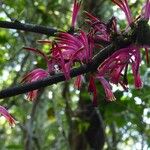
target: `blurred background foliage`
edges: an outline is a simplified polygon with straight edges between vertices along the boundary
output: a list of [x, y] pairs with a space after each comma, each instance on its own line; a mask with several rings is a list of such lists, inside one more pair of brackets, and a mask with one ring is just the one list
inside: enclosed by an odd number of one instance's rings
[[[106, 100], [104, 92], [100, 84], [97, 82], [99, 105], [96, 109], [92, 107], [91, 102], [92, 97], [87, 91], [87, 83], [83, 84], [81, 91], [74, 89], [73, 84], [73, 80], [61, 83], [42, 89], [38, 98], [34, 103], [27, 101], [24, 95], [17, 96], [0, 100], [0, 104], [9, 109], [18, 122], [15, 128], [10, 128], [8, 124], [3, 117], [0, 117], [0, 150], [20, 150], [24, 149], [29, 150], [88, 150], [94, 149], [95, 150], [103, 149], [108, 150], [120, 150], [124, 149], [129, 150], [147, 150], [150, 146], [150, 73], [149, 66], [145, 62], [145, 55], [143, 51], [143, 60], [141, 64], [141, 73], [144, 84], [142, 91], [134, 89], [132, 74], [129, 71], [128, 76], [130, 87], [128, 92], [123, 92], [123, 90], [117, 87], [112, 87], [116, 97], [116, 102], [109, 102]], [[25, 51], [22, 47], [27, 46], [39, 48], [48, 53], [49, 47], [46, 45], [39, 45], [36, 41], [41, 39], [52, 38], [43, 35], [20, 31], [4, 29], [0, 28], [0, 90], [20, 83], [22, 76], [31, 70], [38, 67], [45, 68], [45, 62], [40, 58], [29, 52]], [[15, 1], [5, 0], [0, 2], [0, 20], [15, 21], [19, 21], [24, 23], [39, 24], [52, 27], [63, 30], [68, 30], [71, 20], [71, 12], [73, 0], [17, 0]], [[121, 28], [125, 26], [124, 15], [118, 8], [112, 4], [110, 0], [99, 0], [95, 1], [91, 0], [83, 0], [82, 10], [88, 11], [106, 21], [114, 14], [118, 19], [119, 24]], [[128, 0], [134, 16], [137, 16], [143, 4], [144, 0]], [[79, 21], [79, 27], [83, 24], [84, 15], [81, 10]]]

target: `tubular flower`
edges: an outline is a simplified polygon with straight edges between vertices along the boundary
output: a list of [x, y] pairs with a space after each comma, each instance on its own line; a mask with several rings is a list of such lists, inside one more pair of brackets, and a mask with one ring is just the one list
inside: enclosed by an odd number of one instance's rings
[[8, 112], [4, 107], [0, 106], [0, 114], [4, 116], [11, 126], [15, 125], [15, 120]]
[[[35, 81], [40, 80], [45, 78], [49, 75], [48, 72], [42, 69], [38, 68], [39, 69], [36, 69], [32, 71], [24, 76], [21, 82], [24, 83], [30, 83]], [[38, 91], [40, 90], [33, 90], [35, 91], [31, 91], [27, 93], [27, 99], [31, 101], [33, 101], [37, 98], [38, 94]]]
[[95, 17], [91, 14], [87, 12], [85, 12], [86, 15], [89, 19], [85, 21], [91, 26], [91, 28], [94, 34], [94, 39], [98, 40], [109, 41], [110, 41], [110, 34], [108, 32], [107, 28], [107, 24], [101, 21], [97, 18]]
[[77, 18], [80, 8], [81, 4], [81, 0], [79, 3], [78, 0], [74, 0], [73, 10], [72, 15], [72, 23], [71, 24], [73, 28], [74, 28], [76, 24]]
[[108, 101], [113, 101], [117, 99], [115, 97], [111, 90], [111, 86], [110, 85], [104, 77], [96, 75], [98, 76], [96, 78], [99, 80], [103, 87]]
[[[26, 50], [34, 52], [34, 53], [39, 55], [43, 57], [46, 62], [48, 71], [47, 71], [50, 75], [58, 72], [60, 68], [59, 67], [60, 66], [63, 64], [61, 53], [60, 49], [57, 44], [47, 40], [43, 40], [41, 41], [40, 39], [40, 43], [45, 43], [43, 44], [48, 43], [51, 45], [52, 45], [51, 54], [50, 59], [48, 55], [43, 52], [39, 50], [34, 48], [24, 47], [25, 50], [26, 48]], [[56, 67], [57, 66], [58, 66], [58, 68]]]
[[89, 93], [93, 93], [93, 105], [96, 106], [98, 105], [97, 98], [97, 93], [96, 86], [94, 80], [95, 80], [93, 76], [90, 76], [90, 79], [88, 89]]
[[136, 51], [133, 58], [131, 58], [132, 60], [131, 61], [131, 65], [134, 78], [134, 80], [135, 88], [140, 89], [142, 88], [143, 84], [141, 80], [141, 78], [139, 72], [139, 67], [141, 60], [140, 52], [139, 48], [136, 48]]
[[134, 46], [129, 46], [129, 47], [121, 49], [116, 52], [107, 59], [99, 66], [98, 70], [98, 74], [99, 76], [103, 76], [110, 79], [109, 80], [110, 82], [116, 84], [120, 83], [123, 87], [123, 89], [126, 85], [127, 81], [125, 81], [123, 77], [124, 77], [123, 72], [123, 70], [126, 74], [126, 71], [125, 71], [128, 64], [130, 64], [132, 69], [133, 74], [135, 81], [135, 87], [139, 89], [140, 88], [142, 87], [142, 81], [140, 80], [139, 71], [139, 67], [141, 60], [139, 48]]
[[92, 45], [91, 40], [90, 42], [87, 35], [84, 31], [80, 31], [77, 35], [72, 35], [68, 33], [62, 32], [58, 33], [57, 38], [56, 36], [55, 40], [62, 52], [62, 54], [65, 60], [70, 60], [74, 61], [73, 60], [85, 62], [86, 61], [87, 63], [90, 58], [91, 60], [91, 57], [89, 57], [92, 52], [91, 43]]
[[58, 33], [56, 39], [55, 37], [55, 42], [57, 43], [60, 53], [56, 52], [59, 50], [53, 48], [53, 50], [52, 48], [53, 53], [57, 53], [57, 58], [62, 58], [62, 62], [64, 59], [64, 63], [66, 70], [67, 73], [70, 72], [70, 69], [75, 62], [83, 63], [87, 63], [92, 60], [93, 50], [94, 44], [93, 39], [89, 38], [87, 34], [85, 32], [81, 31], [76, 35], [70, 35], [72, 34], [62, 32]]
[[135, 81], [134, 82], [136, 89], [141, 89], [143, 87], [143, 83], [141, 79], [139, 72], [135, 77], [134, 79]]
[[[39, 55], [44, 58], [45, 61], [46, 61], [47, 67], [48, 68], [48, 71], [50, 73], [54, 72], [54, 66], [53, 65], [55, 65], [53, 64], [53, 61], [50, 60], [48, 57], [44, 52], [40, 51], [41, 50], [35, 49], [36, 48], [24, 47], [24, 49], [35, 53], [34, 53]], [[39, 41], [43, 43], [49, 43], [49, 41]], [[53, 65], [52, 64], [53, 64]]]
[[[46, 40], [47, 41], [39, 41], [42, 43], [47, 43], [52, 44], [52, 49], [51, 58], [47, 57], [49, 56], [47, 55], [43, 52], [37, 49], [33, 48], [24, 47], [24, 49], [29, 50], [27, 51], [31, 51], [43, 57], [46, 62], [47, 66], [47, 69], [49, 70], [44, 70], [39, 68], [32, 71], [23, 77], [22, 82], [23, 83], [27, 82], [29, 83], [33, 82], [37, 80], [40, 80], [45, 78], [49, 75], [56, 73], [62, 70], [65, 73], [66, 79], [68, 78], [65, 67], [64, 58], [62, 58], [62, 54], [59, 47], [55, 44], [51, 42]], [[36, 90], [29, 92], [27, 95], [27, 99], [31, 100], [31, 101], [35, 100], [38, 94], [38, 91], [40, 90]], [[61, 69], [60, 67], [61, 65]]]
[[[68, 79], [70, 78], [70, 73], [67, 69], [67, 65], [65, 64], [65, 60], [63, 56], [63, 54], [61, 50], [60, 45], [59, 47], [57, 43], [54, 43], [52, 46], [52, 57], [51, 62], [52, 64], [49, 63], [49, 69], [50, 67], [50, 66], [54, 64], [54, 60], [55, 58], [55, 63], [57, 64], [54, 65], [55, 71], [58, 71], [59, 72], [60, 71], [64, 72], [64, 74], [67, 80]], [[56, 73], [58, 72], [54, 72]]]
[[131, 12], [129, 7], [128, 2], [127, 0], [112, 0], [113, 3], [117, 4], [120, 8], [125, 14], [129, 25], [131, 25], [132, 21], [133, 23]]
[[147, 0], [145, 5], [143, 9], [144, 9], [144, 13], [143, 11], [144, 14], [142, 14], [144, 18], [144, 19], [149, 20], [150, 18], [150, 0]]
[[80, 76], [77, 76], [74, 83], [74, 87], [79, 90], [81, 88], [82, 82], [84, 77], [82, 75], [78, 75]]

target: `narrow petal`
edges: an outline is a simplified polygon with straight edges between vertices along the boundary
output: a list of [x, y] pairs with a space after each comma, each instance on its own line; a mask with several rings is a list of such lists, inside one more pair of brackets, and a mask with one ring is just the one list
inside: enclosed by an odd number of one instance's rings
[[28, 92], [26, 95], [27, 100], [30, 101], [35, 101], [38, 96], [39, 90], [35, 90]]
[[81, 88], [83, 77], [84, 76], [81, 75], [77, 76], [74, 83], [74, 87], [79, 90]]
[[146, 58], [146, 62], [148, 66], [150, 64], [149, 57], [149, 52], [148, 48], [145, 48]]
[[125, 14], [128, 22], [129, 24], [129, 25], [133, 22], [132, 17], [131, 11], [128, 4], [127, 0], [113, 0], [111, 1], [116, 4], [121, 8], [119, 9], [123, 9], [122, 10]]
[[31, 51], [40, 55], [43, 57], [44, 57], [45, 60], [48, 61], [47, 55], [41, 51], [37, 49], [28, 47], [22, 47], [25, 49]]
[[71, 24], [73, 28], [75, 27], [77, 19], [78, 14], [80, 9], [81, 4], [81, 0], [79, 3], [78, 0], [74, 0], [74, 3], [72, 15], [72, 23]]
[[[60, 60], [60, 64], [62, 68], [62, 69], [67, 80], [70, 78], [70, 70], [67, 70], [65, 64], [65, 63], [62, 52], [60, 48], [56, 43], [55, 45], [55, 51], [58, 51], [60, 58], [61, 62]], [[54, 49], [53, 48], [53, 50], [54, 50]]]
[[90, 76], [89, 86], [88, 87], [88, 91], [91, 93], [93, 93], [93, 105], [96, 107], [98, 104], [97, 97], [97, 93], [96, 86], [94, 81], [94, 77], [92, 76]]
[[4, 116], [11, 126], [15, 125], [15, 120], [8, 112], [4, 107], [0, 106], [0, 114], [2, 114]]
[[105, 79], [104, 77], [99, 76], [96, 78], [98, 78], [102, 85], [104, 89], [106, 96], [109, 101], [113, 101], [116, 100], [116, 99], [113, 93], [112, 94], [111, 88], [109, 84]]
[[[23, 77], [22, 81], [20, 82], [25, 83], [29, 83], [39, 80], [46, 78], [49, 74], [48, 72], [42, 69], [38, 68], [39, 69], [36, 69], [32, 71]], [[35, 91], [31, 91], [27, 93], [27, 99], [31, 101], [35, 100], [37, 97], [38, 95], [38, 91], [40, 90], [33, 90]]]
[[144, 16], [143, 14], [144, 18], [145, 19], [149, 20], [150, 18], [150, 0], [147, 0], [145, 5], [143, 9], [144, 9]]
[[135, 83], [134, 81], [135, 85], [136, 90], [137, 89], [141, 89], [143, 87], [143, 83], [141, 79], [140, 74], [138, 74], [134, 77]]

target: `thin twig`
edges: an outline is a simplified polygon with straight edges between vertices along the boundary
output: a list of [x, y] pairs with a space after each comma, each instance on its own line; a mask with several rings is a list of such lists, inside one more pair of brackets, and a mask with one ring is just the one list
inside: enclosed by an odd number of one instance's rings
[[18, 21], [11, 22], [5, 21], [0, 21], [0, 27], [2, 28], [13, 29], [20, 30], [24, 31], [37, 33], [42, 34], [43, 34], [47, 35], [52, 36], [57, 32], [59, 32], [59, 30], [53, 28], [47, 27], [40, 25], [30, 24], [26, 23], [22, 23]]

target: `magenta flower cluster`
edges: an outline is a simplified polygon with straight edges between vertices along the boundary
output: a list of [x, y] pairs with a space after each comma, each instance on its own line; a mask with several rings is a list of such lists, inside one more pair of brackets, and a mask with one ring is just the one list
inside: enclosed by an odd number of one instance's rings
[[[32, 71], [23, 77], [22, 82], [30, 83], [31, 82], [42, 79], [60, 72], [63, 72], [66, 78], [66, 80], [70, 79], [70, 70], [77, 64], [81, 64], [79, 65], [90, 63], [95, 54], [95, 49], [99, 49], [98, 41], [102, 41], [110, 43], [112, 42], [112, 34], [120, 34], [121, 32], [117, 27], [117, 21], [115, 17], [112, 18], [111, 23], [108, 28], [108, 24], [98, 19], [98, 18], [87, 12], [85, 12], [86, 19], [85, 21], [88, 25], [90, 29], [87, 31], [80, 29], [76, 30], [77, 19], [81, 5], [81, 1], [74, 0], [74, 4], [72, 14], [72, 18], [71, 27], [74, 33], [64, 32], [60, 32], [55, 35], [55, 39], [52, 41], [48, 40], [44, 40], [38, 41], [42, 43], [50, 44], [51, 48], [50, 51], [50, 55], [43, 52], [35, 48], [31, 48], [25, 47], [26, 50], [34, 52], [43, 57], [47, 64], [47, 70], [41, 69], [39, 68]], [[134, 78], [134, 83], [136, 88], [139, 89], [142, 87], [142, 83], [140, 75], [139, 68], [141, 62], [141, 58], [140, 49], [145, 47], [147, 52], [148, 45], [140, 45], [137, 43], [133, 44], [118, 50], [109, 57], [98, 67], [96, 72], [90, 75], [89, 80], [88, 91], [93, 94], [93, 104], [97, 107], [97, 91], [95, 83], [95, 79], [99, 80], [104, 89], [106, 96], [107, 100], [112, 101], [116, 99], [112, 91], [111, 84], [121, 85], [126, 91], [128, 87], [128, 83], [127, 76], [128, 66], [131, 66], [132, 71]], [[147, 0], [143, 8], [139, 17], [134, 20], [127, 0], [112, 0], [112, 2], [118, 5], [121, 10], [125, 13], [126, 19], [128, 23], [126, 28], [124, 32], [128, 32], [131, 27], [140, 20], [144, 20], [148, 21], [150, 17], [150, 1]], [[74, 84], [77, 89], [81, 89], [80, 88], [84, 79], [84, 75], [76, 76], [75, 84]], [[34, 90], [27, 94], [27, 98], [32, 101], [35, 100], [38, 94], [38, 90]]]
[[3, 106], [0, 106], [0, 114], [4, 116], [11, 126], [15, 125], [15, 120], [8, 112]]

